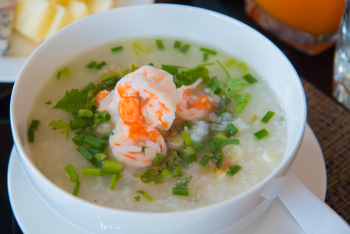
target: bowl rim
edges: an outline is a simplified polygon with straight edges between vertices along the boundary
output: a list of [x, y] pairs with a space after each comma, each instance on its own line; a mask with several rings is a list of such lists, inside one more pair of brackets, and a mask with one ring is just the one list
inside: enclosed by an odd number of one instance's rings
[[272, 179], [296, 154], [300, 146], [304, 133], [307, 114], [306, 99], [304, 89], [298, 74], [292, 64], [280, 49], [265, 36], [261, 33], [250, 26], [238, 20], [224, 14], [210, 10], [194, 6], [175, 4], [158, 3], [160, 4], [146, 4], [123, 6], [108, 10], [109, 11], [122, 11], [131, 8], [140, 8], [144, 11], [145, 7], [156, 8], [165, 8], [181, 10], [185, 12], [188, 10], [194, 11], [223, 19], [241, 27], [245, 27], [254, 33], [259, 40], [263, 40], [266, 44], [275, 49], [281, 59], [292, 68], [293, 75], [297, 82], [297, 87], [300, 91], [302, 101], [301, 112], [301, 122], [303, 123], [292, 146], [292, 150], [290, 154], [285, 156], [285, 160], [269, 175], [253, 187], [242, 193], [223, 201], [205, 206], [191, 209], [178, 211], [156, 212], [127, 210], [109, 207], [96, 204], [78, 197], [76, 197], [61, 188], [46, 177], [34, 164], [27, 155], [21, 142], [18, 129], [14, 121], [14, 109], [17, 102], [16, 94], [21, 82], [24, 78], [24, 70], [31, 65], [34, 56], [43, 50], [47, 43], [74, 27], [79, 27], [79, 25], [93, 19], [101, 16], [104, 12], [96, 13], [83, 18], [68, 25], [57, 32], [38, 46], [28, 58], [22, 67], [19, 73], [12, 91], [10, 105], [10, 113], [11, 129], [14, 141], [21, 163], [25, 163], [34, 174], [44, 180], [45, 184], [50, 186], [51, 190], [55, 190], [61, 195], [70, 199], [79, 205], [93, 210], [95, 209], [114, 214], [118, 213], [126, 215], [151, 216], [180, 216], [184, 214], [188, 214], [195, 213], [225, 206], [250, 194], [255, 193], [255, 191], [261, 189], [263, 185]]

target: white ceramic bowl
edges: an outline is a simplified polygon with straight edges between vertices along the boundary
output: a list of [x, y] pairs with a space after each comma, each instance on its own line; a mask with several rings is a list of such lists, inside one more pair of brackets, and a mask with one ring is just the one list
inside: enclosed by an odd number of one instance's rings
[[[41, 196], [56, 210], [68, 219], [94, 233], [155, 233], [159, 232], [176, 233], [214, 233], [235, 223], [248, 214], [264, 200], [260, 193], [273, 178], [284, 176], [294, 160], [303, 136], [304, 128], [306, 121], [306, 105], [304, 91], [298, 75], [289, 61], [279, 49], [261, 34], [237, 20], [218, 13], [198, 8], [176, 5], [169, 5], [157, 4], [122, 7], [89, 16], [72, 24], [61, 30], [43, 43], [35, 50], [24, 65], [14, 86], [11, 102], [11, 123], [14, 141], [22, 165], [30, 181]], [[261, 183], [248, 191], [223, 202], [202, 208], [179, 212], [153, 213], [128, 211], [109, 208], [96, 205], [75, 197], [59, 188], [45, 177], [33, 164], [27, 141], [28, 115], [35, 97], [42, 85], [54, 71], [68, 59], [76, 56], [93, 47], [120, 39], [152, 36], [157, 37], [170, 37], [178, 39], [186, 39], [225, 51], [245, 61], [252, 69], [269, 83], [279, 99], [285, 110], [288, 124], [288, 143], [285, 157], [279, 168]]]

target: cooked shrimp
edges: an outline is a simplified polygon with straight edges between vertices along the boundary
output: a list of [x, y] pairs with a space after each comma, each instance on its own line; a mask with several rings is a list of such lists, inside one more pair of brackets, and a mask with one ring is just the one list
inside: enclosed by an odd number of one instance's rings
[[120, 161], [134, 167], [145, 167], [151, 165], [153, 160], [158, 153], [166, 154], [166, 146], [163, 138], [159, 132], [151, 126], [147, 126], [141, 123], [123, 122], [120, 117], [113, 134], [109, 140], [113, 155]]
[[211, 112], [212, 112], [214, 108], [216, 103], [220, 102], [220, 97], [216, 96], [217, 95], [212, 96], [204, 95], [199, 97], [193, 94], [189, 91], [198, 87], [202, 82], [201, 78], [191, 85], [187, 86], [183, 86], [177, 89], [180, 95], [180, 100], [177, 105], [177, 114], [182, 118], [188, 120], [196, 119], [200, 119], [206, 116]]
[[116, 99], [118, 103], [119, 112], [121, 117], [124, 122], [136, 122], [143, 123], [161, 130], [165, 130], [169, 129], [175, 118], [175, 108], [172, 104], [172, 100], [169, 94], [162, 92], [162, 90], [157, 82], [135, 72], [134, 77], [123, 77], [118, 83], [116, 87], [117, 94]]

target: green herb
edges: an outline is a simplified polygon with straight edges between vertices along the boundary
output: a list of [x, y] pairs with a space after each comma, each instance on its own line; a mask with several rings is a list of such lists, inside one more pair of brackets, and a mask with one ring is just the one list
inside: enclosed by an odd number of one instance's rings
[[257, 82], [258, 80], [253, 77], [250, 73], [245, 74], [242, 78], [247, 82], [247, 83], [252, 84]]
[[45, 105], [51, 105], [52, 103], [52, 101], [49, 101], [45, 102]]
[[78, 115], [82, 117], [88, 117], [86, 118], [92, 117], [93, 113], [91, 110], [87, 109], [81, 109], [78, 111]]
[[180, 166], [182, 162], [182, 161], [181, 157], [179, 157], [176, 150], [172, 150], [170, 154], [170, 155], [166, 161], [166, 165], [170, 170], [174, 170], [176, 166]]
[[152, 160], [152, 164], [156, 166], [160, 165], [161, 161], [164, 159], [165, 155], [158, 153], [157, 154], [153, 161]]
[[181, 133], [185, 141], [186, 145], [191, 145], [193, 143], [188, 133], [184, 131], [181, 131]]
[[213, 138], [214, 141], [216, 141], [220, 139], [228, 139], [228, 137], [222, 133], [220, 132], [216, 134]]
[[196, 153], [192, 146], [186, 146], [182, 148], [182, 151], [187, 155], [195, 154]]
[[213, 93], [218, 95], [219, 94], [223, 91], [224, 92], [228, 91], [227, 90], [226, 84], [220, 80], [215, 76], [213, 76], [210, 81], [210, 83], [206, 86], [209, 88], [213, 91]]
[[275, 113], [276, 112], [268, 111], [265, 115], [261, 121], [261, 122], [268, 123], [268, 121], [272, 118]]
[[237, 144], [237, 146], [240, 142], [239, 139], [220, 139], [219, 138], [218, 143], [226, 145], [233, 144]]
[[76, 183], [72, 194], [75, 196], [77, 196], [79, 191], [80, 186], [80, 182], [78, 181], [74, 182]]
[[219, 146], [218, 142], [214, 141], [215, 142], [210, 142], [210, 145], [211, 153], [215, 154], [218, 150], [219, 148]]
[[208, 163], [211, 158], [210, 156], [206, 154], [206, 156], [205, 154], [199, 163], [200, 165], [204, 166]]
[[60, 79], [61, 75], [61, 71], [58, 71], [56, 78], [59, 79]]
[[186, 53], [191, 46], [192, 45], [186, 44], [181, 47], [180, 52], [184, 54], [185, 53]]
[[32, 120], [32, 121], [29, 128], [36, 130], [38, 127], [40, 123], [40, 121], [38, 120]]
[[123, 51], [123, 46], [118, 46], [120, 47], [115, 47], [110, 50], [114, 53], [115, 53]]
[[179, 49], [181, 47], [181, 43], [183, 42], [177, 40], [177, 41], [174, 42], [174, 48]]
[[209, 70], [206, 68], [202, 66], [198, 66], [185, 70], [182, 71], [177, 74], [176, 77], [178, 81], [174, 83], [178, 86], [176, 87], [181, 87], [181, 85], [189, 85], [193, 83], [199, 79], [200, 78], [204, 79], [203, 80], [203, 83], [206, 84], [208, 83], [210, 79], [208, 75], [209, 75]]
[[111, 169], [120, 171], [122, 170], [122, 166], [120, 162], [116, 161], [106, 160], [104, 160], [102, 164], [103, 168], [106, 169]]
[[87, 161], [91, 162], [93, 160], [94, 156], [95, 155], [93, 155], [83, 146], [81, 145], [77, 147], [77, 151], [86, 159], [87, 159]]
[[152, 197], [142, 189], [141, 189], [136, 192], [141, 194], [145, 197], [150, 201], [152, 201]]
[[109, 121], [111, 119], [111, 115], [109, 113], [105, 113], [101, 112], [99, 113], [98, 114], [98, 118], [102, 121]]
[[248, 84], [240, 79], [233, 77], [229, 77], [227, 80], [229, 91], [230, 89], [230, 96], [233, 97], [236, 93], [237, 91], [245, 89], [248, 85]]
[[113, 78], [117, 77], [117, 73], [116, 72], [102, 77], [100, 78], [101, 80], [101, 82], [107, 81]]
[[87, 102], [87, 92], [86, 90], [82, 90], [80, 93], [78, 90], [79, 89], [72, 89], [69, 93], [67, 90], [65, 95], [53, 108], [57, 109], [61, 109], [66, 111], [67, 112], [71, 112], [77, 111], [79, 110], [78, 106], [85, 106]]
[[62, 120], [58, 120], [57, 122], [53, 120], [49, 123], [49, 126], [51, 126], [53, 130], [60, 129], [64, 129], [61, 133], [61, 134], [65, 132], [66, 134], [66, 139], [68, 139], [69, 123], [66, 123]]
[[70, 124], [70, 129], [73, 131], [80, 129], [84, 129], [88, 127], [89, 125], [89, 121], [86, 119], [74, 119], [70, 121], [69, 126]]
[[199, 66], [210, 66], [215, 64], [215, 62], [213, 62], [209, 63], [199, 64]]
[[164, 46], [162, 40], [161, 39], [157, 39], [156, 42], [156, 44], [159, 50], [164, 50]]
[[183, 159], [183, 160], [185, 164], [186, 165], [188, 166], [189, 165], [193, 162], [197, 162], [197, 158], [196, 154], [190, 154], [189, 156], [185, 156]]
[[68, 68], [64, 68], [66, 69], [61, 70], [61, 74], [65, 76], [66, 77], [70, 76], [72, 73], [72, 71]]
[[134, 197], [135, 201], [140, 201], [140, 195], [138, 195]]
[[172, 173], [168, 168], [164, 167], [161, 172], [161, 176], [166, 177], [171, 177], [172, 175]]
[[[101, 153], [101, 151], [92, 147], [91, 146], [88, 150], [91, 154], [95, 155], [99, 153]], [[85, 136], [85, 134], [80, 134], [83, 135], [83, 139]]]
[[229, 74], [225, 67], [221, 64], [219, 60], [216, 60], [217, 63], [222, 67], [225, 72], [228, 78], [229, 77], [231, 76]]
[[209, 53], [203, 53], [203, 61], [207, 61], [208, 59]]
[[189, 195], [189, 191], [187, 187], [180, 188], [176, 187], [173, 187], [172, 190], [172, 194], [177, 195], [187, 196]]
[[192, 127], [192, 125], [190, 121], [189, 120], [185, 120], [181, 125], [181, 127], [183, 130], [185, 126], [189, 129], [193, 128]]
[[176, 182], [176, 187], [186, 187], [189, 182], [191, 181], [192, 177], [191, 175], [190, 177], [184, 178], [179, 178]]
[[173, 75], [177, 75], [178, 74], [178, 70], [179, 70], [177, 67], [169, 65], [166, 65], [162, 64], [161, 67], [162, 70], [164, 70]]
[[116, 174], [115, 173], [112, 177], [110, 184], [110, 190], [114, 190], [116, 182], [123, 176]]
[[181, 167], [180, 166], [176, 166], [173, 173], [175, 177], [176, 176], [180, 176], [182, 174], [181, 171]]
[[240, 169], [241, 171], [241, 167], [238, 165], [232, 165], [234, 166], [230, 167], [229, 171], [226, 173], [231, 176], [232, 176], [238, 172]]
[[30, 143], [34, 143], [34, 129], [29, 128], [27, 133], [28, 135], [28, 142]]
[[138, 51], [142, 53], [144, 53], [144, 51], [141, 47], [141, 42], [137, 42], [139, 43], [133, 43], [133, 48], [136, 55], [139, 55]]
[[218, 54], [217, 53], [217, 51], [212, 50], [202, 47], [201, 46], [200, 51], [202, 51], [209, 54], [214, 55]]
[[114, 135], [113, 131], [115, 130], [113, 129], [112, 130], [111, 129], [108, 133], [101, 138], [104, 140], [108, 140], [110, 136], [110, 135]]
[[239, 130], [231, 123], [229, 123], [226, 128], [226, 131], [227, 135], [232, 136], [233, 136], [239, 132]]
[[154, 63], [148, 63], [149, 66], [154, 66]]
[[102, 169], [100, 169], [102, 174], [119, 174], [119, 171], [118, 170], [110, 169], [100, 168]]
[[132, 62], [130, 71], [133, 72], [138, 69], [136, 67]]
[[239, 63], [238, 64], [239, 68], [242, 73], [246, 73], [247, 71], [247, 64], [246, 66], [245, 62], [241, 62]]
[[96, 65], [96, 69], [99, 70], [108, 64], [104, 61], [102, 61], [102, 62]]
[[85, 136], [85, 134], [82, 134], [78, 135], [73, 138], [72, 139], [73, 143], [78, 146], [81, 145], [85, 144], [84, 143], [83, 140]]
[[232, 66], [231, 65], [235, 64], [235, 60], [231, 59], [229, 59], [224, 63], [228, 66]]
[[244, 108], [246, 105], [251, 99], [252, 98], [250, 94], [245, 91], [239, 94], [235, 94], [233, 97], [233, 99], [237, 104], [237, 105], [234, 109], [237, 113], [241, 113], [241, 112]]
[[123, 77], [129, 73], [129, 69], [124, 69], [126, 70], [121, 70], [121, 73]]
[[70, 180], [70, 181], [75, 182], [79, 180], [78, 174], [76, 172], [71, 164], [67, 165], [64, 169], [66, 171], [67, 175]]
[[145, 149], [148, 147], [142, 147], [142, 151], [145, 152]]
[[[94, 157], [91, 162], [92, 164], [93, 165], [97, 167], [102, 167], [103, 165], [103, 161], [108, 157], [107, 153], [103, 153], [99, 152], [95, 154], [93, 153]], [[94, 149], [95, 148], [89, 147], [91, 148], [88, 150], [91, 154], [91, 152], [90, 149]], [[96, 149], [95, 150], [99, 150], [97, 149]], [[93, 152], [94, 152], [94, 150], [92, 151]], [[98, 151], [95, 151], [95, 153], [96, 152]]]
[[96, 68], [97, 64], [97, 62], [95, 61], [94, 61], [90, 62], [90, 63], [86, 65], [86, 68], [91, 69]]
[[196, 144], [192, 144], [193, 149], [197, 152], [201, 151], [205, 149], [205, 146], [201, 143], [194, 143]]
[[219, 168], [220, 166], [221, 159], [224, 158], [220, 155], [214, 155], [213, 154], [212, 159], [216, 166], [216, 168]]
[[82, 167], [81, 170], [81, 174], [84, 175], [96, 176], [100, 176], [102, 175], [101, 170], [100, 168], [88, 168]]
[[253, 134], [257, 137], [258, 141], [259, 140], [264, 137], [268, 136], [269, 134], [269, 132], [265, 129], [263, 129]]

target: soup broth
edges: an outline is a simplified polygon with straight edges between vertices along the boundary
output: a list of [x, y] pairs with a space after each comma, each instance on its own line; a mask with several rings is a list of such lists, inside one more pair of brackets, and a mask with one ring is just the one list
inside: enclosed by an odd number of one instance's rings
[[[37, 95], [30, 112], [29, 121], [39, 120], [40, 124], [34, 132], [36, 140], [29, 146], [34, 163], [45, 176], [58, 186], [71, 194], [76, 185], [67, 176], [65, 168], [70, 163], [78, 174], [80, 185], [78, 197], [96, 204], [126, 210], [157, 212], [179, 211], [202, 207], [229, 199], [250, 189], [268, 177], [278, 166], [284, 158], [287, 142], [287, 123], [283, 109], [268, 83], [251, 69], [249, 65], [225, 52], [189, 41], [181, 40], [180, 48], [174, 48], [175, 39], [162, 38], [160, 43], [155, 42], [157, 38], [150, 37], [115, 42], [96, 48], [68, 61], [49, 78]], [[188, 69], [197, 67], [203, 74], [198, 86], [185, 93], [197, 97], [209, 96], [210, 108], [197, 118], [186, 118], [179, 110], [179, 102], [174, 100], [176, 108], [175, 118], [167, 130], [155, 126], [165, 143], [166, 151], [157, 166], [153, 160], [142, 166], [136, 166], [132, 162], [119, 160], [122, 167], [117, 178], [114, 189], [109, 189], [113, 175], [103, 174], [99, 176], [85, 175], [81, 173], [82, 168], [100, 168], [102, 164], [93, 165], [77, 151], [77, 145], [72, 142], [78, 130], [83, 135], [85, 129], [70, 130], [72, 125], [66, 126], [75, 116], [62, 109], [53, 108], [65, 95], [67, 91], [74, 89], [83, 90], [91, 81], [95, 84], [101, 83], [101, 77], [115, 73], [119, 80], [126, 74], [147, 64], [152, 65], [147, 69], [161, 69], [163, 63], [163, 68], [173, 73], [185, 74]], [[89, 119], [90, 129], [99, 137], [104, 136], [119, 124], [128, 124], [121, 120], [118, 109], [103, 111], [111, 115], [109, 122], [100, 118], [93, 129]], [[115, 153], [111, 147], [119, 133], [115, 130], [106, 140], [108, 146], [104, 152], [109, 156], [105, 160], [116, 161]], [[243, 87], [230, 96], [234, 85], [227, 84], [228, 77], [237, 77], [237, 84]], [[181, 84], [192, 85], [185, 83], [181, 83], [181, 79], [174, 78], [179, 91]], [[255, 82], [245, 76], [248, 73], [258, 81]], [[173, 194], [175, 188], [186, 195]], [[208, 157], [209, 161], [205, 165], [203, 157]], [[90, 104], [95, 102], [94, 94], [90, 100]], [[271, 118], [264, 117], [270, 110]], [[181, 162], [175, 162], [174, 153]], [[268, 135], [258, 139], [262, 134], [267, 132]], [[191, 45], [186, 52], [185, 44]], [[101, 69], [96, 69], [96, 65], [101, 65]], [[147, 147], [142, 147], [142, 151], [147, 151]], [[154, 167], [154, 171], [144, 172]], [[178, 95], [181, 101], [185, 96]], [[147, 194], [152, 197], [151, 201], [147, 198]], [[188, 78], [195, 77], [195, 72]], [[107, 90], [114, 91], [114, 86]], [[234, 126], [234, 131], [227, 126]], [[84, 144], [85, 149], [89, 149], [88, 145]], [[206, 51], [203, 47], [214, 51]], [[215, 75], [219, 81], [215, 82]], [[169, 162], [172, 156], [174, 161]]]

